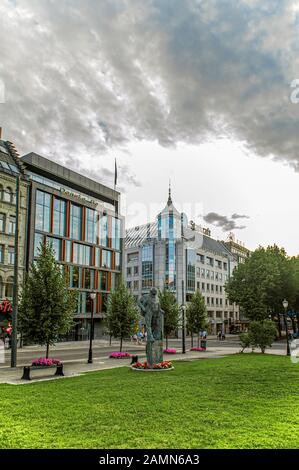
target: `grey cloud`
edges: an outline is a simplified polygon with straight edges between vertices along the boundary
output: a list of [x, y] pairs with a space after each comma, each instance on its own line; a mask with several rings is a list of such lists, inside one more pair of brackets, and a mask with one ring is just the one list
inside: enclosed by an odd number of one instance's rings
[[250, 217], [246, 215], [242, 215], [235, 213], [233, 215], [232, 213], [231, 219], [235, 220], [236, 219], [249, 219]]
[[32, 150], [57, 158], [71, 158], [70, 162], [80, 161], [83, 167], [86, 154], [98, 161], [98, 167], [105, 167], [105, 156], [108, 149], [124, 146], [133, 139], [157, 140], [163, 146], [174, 146], [179, 142], [196, 144], [217, 136], [229, 136], [241, 140], [247, 148], [262, 157], [269, 157], [286, 162], [299, 171], [299, 152], [298, 127], [299, 107], [290, 102], [290, 82], [299, 75], [298, 34], [298, 11], [293, 0], [183, 0], [102, 0], [98, 2], [91, 0], [1, 0], [0, 17], [5, 18], [0, 30], [1, 55], [0, 76], [5, 84], [6, 102], [0, 105], [0, 121], [5, 130], [5, 136], [16, 143], [22, 154]]
[[209, 224], [219, 227], [225, 232], [231, 231], [237, 229], [241, 230], [246, 228], [246, 226], [238, 226], [236, 222], [235, 223], [235, 219], [242, 218], [250, 218], [247, 216], [239, 216], [238, 214], [234, 214], [230, 217], [225, 216], [218, 214], [214, 212], [210, 212], [203, 217], [204, 221], [208, 223]]

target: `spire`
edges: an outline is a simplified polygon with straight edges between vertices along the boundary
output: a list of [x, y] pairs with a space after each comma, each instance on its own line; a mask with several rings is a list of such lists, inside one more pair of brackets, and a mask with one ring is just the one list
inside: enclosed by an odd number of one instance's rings
[[171, 179], [169, 179], [169, 195], [167, 203], [168, 206], [172, 205], [171, 190]]

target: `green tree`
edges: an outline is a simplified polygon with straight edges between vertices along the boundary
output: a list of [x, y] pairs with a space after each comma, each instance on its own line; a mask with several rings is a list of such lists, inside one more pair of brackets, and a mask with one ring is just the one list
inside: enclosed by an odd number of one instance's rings
[[266, 347], [271, 347], [274, 341], [277, 334], [277, 330], [275, 324], [269, 320], [263, 321], [255, 321], [251, 322], [248, 335], [250, 343], [252, 347], [259, 347], [262, 353], [266, 352], [265, 351]]
[[236, 267], [231, 277], [226, 284], [225, 288], [230, 301], [235, 302], [241, 307], [248, 318], [253, 321], [261, 321], [270, 317], [274, 320], [276, 317], [279, 327], [282, 310], [282, 302], [284, 298], [288, 298], [290, 302], [295, 297], [295, 285], [293, 272], [290, 260], [287, 256], [284, 249], [274, 245], [266, 248], [260, 247], [252, 253], [250, 257]]
[[120, 353], [122, 350], [123, 340], [133, 335], [137, 331], [140, 318], [138, 307], [134, 298], [124, 284], [122, 280], [116, 290], [112, 291], [109, 296], [107, 312], [105, 322], [109, 335], [112, 337], [120, 339]]
[[31, 264], [29, 273], [26, 277], [20, 300], [19, 309], [19, 326], [24, 336], [29, 340], [35, 343], [46, 346], [46, 358], [49, 354], [49, 346], [55, 344], [59, 336], [68, 332], [73, 324], [73, 318], [76, 302], [76, 292], [68, 290], [68, 277], [60, 268], [54, 257], [54, 252], [51, 245], [42, 243], [39, 249], [39, 256], [36, 261]]
[[159, 299], [161, 308], [164, 312], [164, 335], [166, 339], [166, 349], [168, 346], [168, 338], [173, 331], [177, 330], [179, 326], [180, 316], [180, 309], [175, 296], [174, 293], [166, 289], [159, 292]]
[[206, 328], [208, 323], [207, 316], [207, 310], [205, 304], [204, 298], [199, 290], [196, 291], [191, 300], [188, 304], [186, 312], [187, 328], [192, 335], [197, 333], [197, 343], [199, 348], [199, 343], [200, 331]]

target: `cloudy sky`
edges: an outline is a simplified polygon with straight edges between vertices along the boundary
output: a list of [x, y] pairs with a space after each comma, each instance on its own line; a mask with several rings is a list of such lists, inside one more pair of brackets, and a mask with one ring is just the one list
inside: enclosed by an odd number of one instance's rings
[[0, 121], [5, 139], [14, 141], [21, 154], [34, 151], [90, 175], [108, 184], [113, 184], [114, 156], [118, 159], [119, 188], [124, 191], [123, 206], [128, 226], [146, 222], [165, 204], [170, 178], [175, 205], [199, 224], [210, 227], [214, 236], [223, 239], [231, 231], [251, 248], [276, 242], [293, 255], [299, 252], [299, 0], [0, 0]]

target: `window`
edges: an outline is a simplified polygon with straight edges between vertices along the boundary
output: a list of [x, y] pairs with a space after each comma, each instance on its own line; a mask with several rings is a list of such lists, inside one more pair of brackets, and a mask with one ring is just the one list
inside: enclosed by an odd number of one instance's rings
[[213, 280], [214, 280], [214, 271], [210, 271], [210, 279]]
[[210, 270], [207, 269], [206, 272], [206, 278], [209, 279], [210, 279]]
[[106, 268], [111, 269], [112, 267], [112, 252], [111, 252], [107, 250], [102, 250], [102, 268]]
[[81, 278], [82, 268], [80, 268], [76, 266], [71, 266], [70, 269], [70, 287], [74, 288], [78, 288], [81, 287]]
[[100, 244], [103, 246], [108, 247], [108, 216], [106, 215], [101, 214], [100, 217]]
[[206, 261], [208, 265], [213, 266], [214, 265], [214, 261], [213, 258], [209, 257], [206, 257]]
[[131, 267], [127, 267], [127, 276], [131, 276], [132, 272], [132, 271]]
[[99, 272], [99, 290], [104, 290], [104, 291], [108, 290], [108, 279], [107, 274], [109, 273], [103, 272]]
[[14, 201], [14, 197], [12, 189], [9, 187], [8, 187], [4, 190], [3, 195], [3, 200], [6, 202], [13, 203]]
[[15, 234], [16, 226], [16, 216], [10, 216], [9, 219], [9, 234], [13, 235]]
[[50, 232], [50, 215], [51, 197], [50, 195], [41, 191], [37, 190], [36, 193], [36, 218], [35, 222], [36, 226], [36, 229], [47, 232]]
[[228, 269], [228, 264], [225, 262], [223, 262], [223, 269], [226, 270]]
[[127, 261], [128, 263], [133, 262], [135, 262], [139, 260], [139, 253], [137, 252], [133, 252], [135, 253], [129, 253], [127, 256]]
[[53, 228], [53, 233], [57, 235], [64, 236], [65, 236], [66, 228], [66, 202], [63, 200], [59, 199], [55, 197], [54, 200], [54, 207]]
[[5, 226], [6, 218], [5, 214], [2, 214], [1, 212], [0, 217], [0, 232], [5, 232]]
[[135, 279], [134, 284], [134, 288], [135, 292], [137, 290], [139, 290], [139, 281], [136, 281]]
[[85, 237], [85, 241], [95, 244], [97, 243], [96, 235], [97, 233], [97, 215], [96, 211], [92, 209], [86, 208], [86, 218]]
[[121, 254], [119, 253], [115, 253], [115, 269], [119, 271], [121, 270]]
[[14, 264], [15, 252], [15, 251], [14, 247], [8, 247], [8, 264], [14, 265], [12, 264]]
[[95, 266], [100, 267], [100, 248], [96, 247], [95, 250]]
[[203, 283], [201, 284], [202, 288], [202, 291], [205, 291], [205, 283]]
[[74, 243], [74, 247], [73, 260], [74, 263], [79, 264], [90, 265], [91, 263], [91, 247], [89, 246], [76, 243]]
[[134, 266], [134, 276], [137, 276], [139, 273], [139, 267], [138, 266]]
[[35, 233], [34, 242], [34, 257], [38, 257], [40, 253], [40, 246], [43, 241], [44, 236], [43, 235], [39, 233]]
[[131, 290], [132, 285], [132, 281], [127, 281], [127, 289]]
[[47, 242], [51, 245], [54, 252], [55, 259], [56, 261], [60, 261], [61, 259], [61, 240], [56, 238], [51, 237], [47, 237]]
[[13, 277], [9, 277], [7, 280], [7, 282], [5, 288], [5, 297], [10, 298], [14, 297], [13, 296]]
[[205, 259], [204, 255], [200, 254], [197, 254], [197, 262], [199, 262], [203, 264], [204, 264], [205, 260]]
[[87, 289], [94, 289], [94, 270], [90, 269], [85, 269], [84, 274], [84, 288]]
[[114, 217], [112, 217], [112, 248], [117, 249], [115, 250], [120, 250], [120, 237], [121, 225], [121, 221], [118, 219]]
[[67, 262], [71, 262], [71, 241], [67, 240], [65, 243], [65, 261]]
[[4, 263], [4, 245], [0, 245], [0, 263]]
[[72, 204], [71, 205], [71, 210], [70, 231], [70, 237], [77, 240], [81, 240], [82, 224], [82, 207]]
[[203, 268], [201, 268], [201, 277], [204, 278], [205, 278], [205, 269]]

